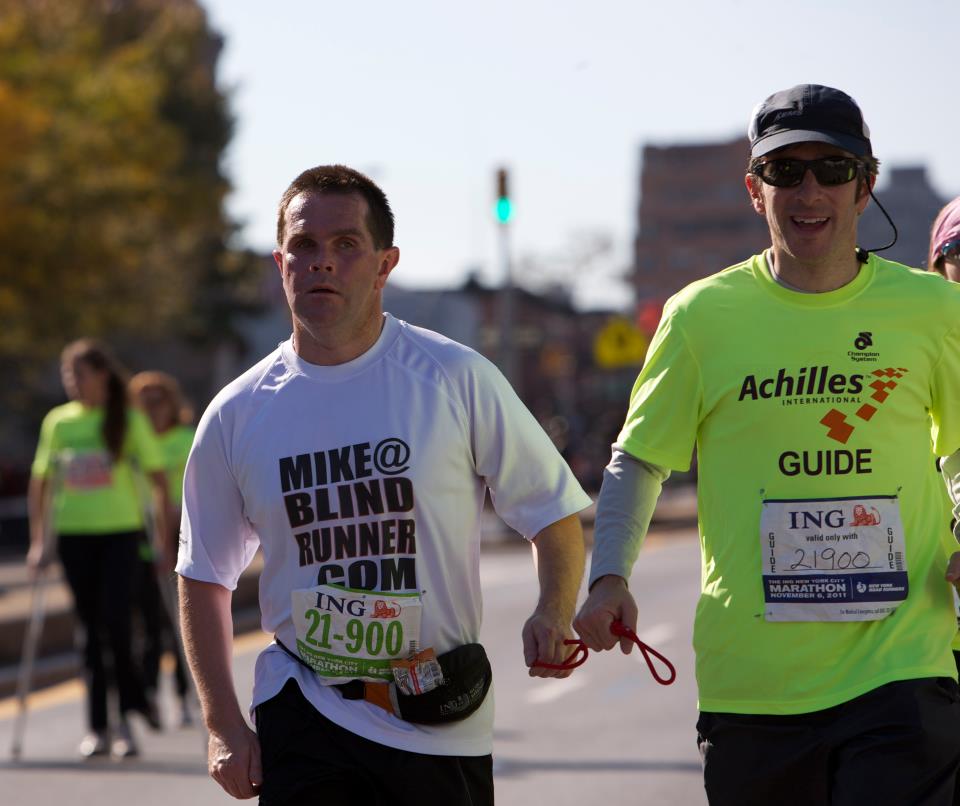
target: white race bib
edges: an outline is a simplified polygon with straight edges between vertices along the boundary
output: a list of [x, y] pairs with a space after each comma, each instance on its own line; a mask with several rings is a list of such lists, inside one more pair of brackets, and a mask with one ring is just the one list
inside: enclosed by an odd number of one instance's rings
[[67, 449], [60, 452], [58, 459], [62, 467], [62, 475], [64, 487], [70, 490], [79, 492], [107, 488], [113, 484], [113, 466], [108, 453], [102, 450], [96, 451], [76, 451]]
[[766, 621], [859, 621], [885, 619], [908, 595], [908, 582], [904, 536], [896, 495], [867, 497], [807, 500], [764, 500], [760, 525]]
[[292, 592], [292, 618], [297, 634], [296, 649], [301, 659], [316, 672], [322, 683], [326, 685], [341, 683], [356, 679], [374, 682], [393, 681], [390, 660], [405, 658], [418, 651], [422, 604], [419, 593], [378, 592], [352, 589], [328, 584]]

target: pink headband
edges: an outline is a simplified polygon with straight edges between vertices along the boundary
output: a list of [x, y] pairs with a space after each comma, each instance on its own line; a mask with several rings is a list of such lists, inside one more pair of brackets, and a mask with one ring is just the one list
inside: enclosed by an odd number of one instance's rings
[[943, 208], [938, 215], [933, 225], [930, 244], [930, 251], [928, 259], [928, 268], [932, 269], [945, 244], [960, 237], [960, 197], [957, 197]]

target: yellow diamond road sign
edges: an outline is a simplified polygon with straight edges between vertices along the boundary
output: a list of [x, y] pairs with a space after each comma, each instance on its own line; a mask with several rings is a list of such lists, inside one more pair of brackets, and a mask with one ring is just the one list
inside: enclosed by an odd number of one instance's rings
[[647, 337], [626, 317], [614, 317], [597, 334], [594, 341], [594, 357], [598, 366], [607, 369], [613, 369], [631, 366], [639, 366], [643, 364], [648, 345]]

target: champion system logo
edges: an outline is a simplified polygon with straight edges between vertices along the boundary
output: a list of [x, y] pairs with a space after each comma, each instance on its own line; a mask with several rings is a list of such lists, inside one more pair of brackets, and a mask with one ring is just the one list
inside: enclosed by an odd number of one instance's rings
[[[877, 378], [866, 386], [874, 390], [870, 396], [877, 404], [864, 403], [855, 413], [855, 417], [868, 423], [877, 412], [878, 407], [886, 401], [893, 390], [897, 388], [897, 381], [908, 371], [905, 367], [880, 369], [874, 370], [871, 374]], [[856, 425], [849, 422], [846, 414], [835, 408], [831, 408], [819, 422], [827, 428], [827, 436], [832, 439], [845, 444], [854, 432]]]

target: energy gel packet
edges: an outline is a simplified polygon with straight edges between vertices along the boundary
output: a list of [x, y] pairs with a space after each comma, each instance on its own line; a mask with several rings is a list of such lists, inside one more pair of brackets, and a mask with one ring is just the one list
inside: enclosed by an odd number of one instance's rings
[[391, 661], [391, 668], [398, 691], [407, 695], [419, 695], [433, 690], [444, 684], [443, 674], [433, 648], [427, 648], [406, 659], [396, 659]]

